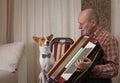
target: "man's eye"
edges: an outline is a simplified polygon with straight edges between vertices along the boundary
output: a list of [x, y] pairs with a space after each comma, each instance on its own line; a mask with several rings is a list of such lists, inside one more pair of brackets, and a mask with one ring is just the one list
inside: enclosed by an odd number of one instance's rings
[[83, 23], [80, 23], [80, 25], [83, 25]]

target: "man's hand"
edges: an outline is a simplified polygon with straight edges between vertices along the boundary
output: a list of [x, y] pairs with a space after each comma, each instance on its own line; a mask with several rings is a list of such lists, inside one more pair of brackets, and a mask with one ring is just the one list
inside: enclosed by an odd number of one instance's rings
[[92, 61], [88, 58], [84, 58], [82, 61], [81, 59], [76, 61], [75, 64], [75, 65], [77, 69], [77, 71], [82, 72], [88, 68], [92, 63]]

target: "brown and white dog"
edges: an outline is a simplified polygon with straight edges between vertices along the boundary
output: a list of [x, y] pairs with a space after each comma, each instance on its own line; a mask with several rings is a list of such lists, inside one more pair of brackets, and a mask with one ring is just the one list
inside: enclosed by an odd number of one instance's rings
[[41, 37], [39, 37], [33, 36], [33, 39], [39, 44], [39, 48], [40, 52], [39, 59], [40, 65], [42, 69], [39, 76], [40, 80], [39, 83], [48, 83], [46, 82], [48, 77], [47, 76], [46, 74], [49, 70], [54, 64], [55, 60], [54, 61], [54, 57], [51, 53], [50, 48], [50, 41], [52, 40], [53, 36], [53, 34], [49, 35], [51, 36]]

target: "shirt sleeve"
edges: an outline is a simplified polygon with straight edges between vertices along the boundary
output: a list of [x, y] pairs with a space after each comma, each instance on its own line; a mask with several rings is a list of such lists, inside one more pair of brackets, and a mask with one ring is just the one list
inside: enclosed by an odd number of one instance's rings
[[93, 69], [90, 75], [92, 77], [93, 76], [99, 78], [111, 78], [117, 75], [118, 73], [119, 61], [118, 58], [119, 58], [118, 54], [119, 56], [118, 51], [119, 53], [118, 49], [119, 51], [118, 44], [117, 40], [113, 38], [109, 38], [108, 42], [107, 40], [104, 46], [102, 47], [104, 51], [104, 54], [103, 59], [105, 63], [105, 64], [96, 65]]

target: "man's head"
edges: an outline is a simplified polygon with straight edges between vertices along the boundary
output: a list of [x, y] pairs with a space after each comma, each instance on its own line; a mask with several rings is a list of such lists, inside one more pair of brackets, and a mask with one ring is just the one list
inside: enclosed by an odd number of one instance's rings
[[97, 13], [92, 9], [85, 9], [87, 10], [82, 11], [79, 16], [78, 21], [80, 25], [79, 24], [79, 29], [81, 29], [82, 35], [89, 35], [93, 33], [97, 28], [97, 27], [99, 24], [99, 19]]

